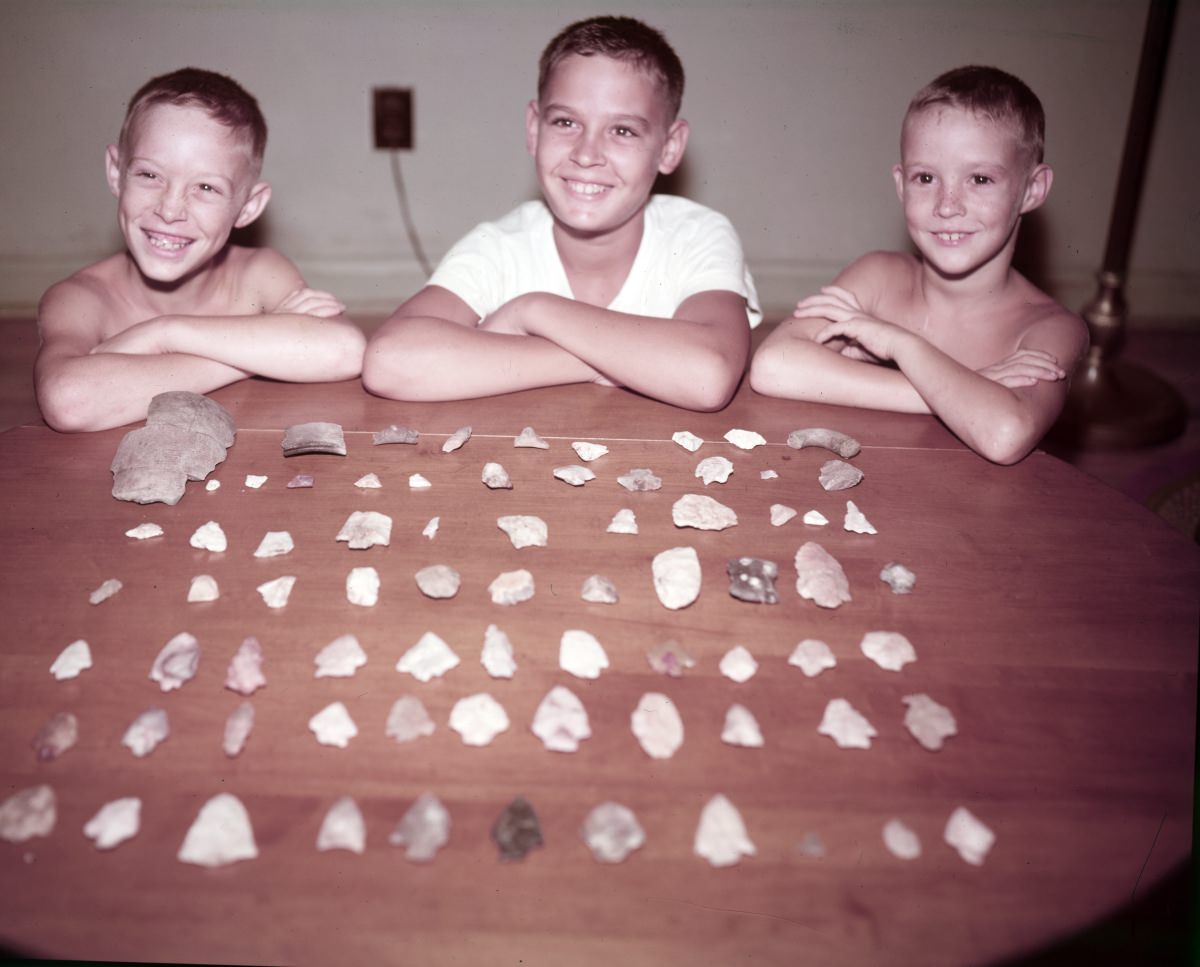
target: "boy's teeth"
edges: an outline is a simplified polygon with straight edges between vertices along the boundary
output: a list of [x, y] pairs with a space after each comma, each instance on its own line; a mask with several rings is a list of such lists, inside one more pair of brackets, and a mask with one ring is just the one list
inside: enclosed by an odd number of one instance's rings
[[171, 241], [167, 239], [149, 235], [148, 239], [153, 246], [160, 249], [170, 251], [177, 251], [189, 244], [189, 241]]
[[597, 194], [605, 190], [604, 186], [596, 184], [575, 182], [569, 183], [572, 190], [578, 193], [590, 195]]
[[948, 241], [957, 241], [964, 237], [964, 233], [938, 233], [939, 238]]

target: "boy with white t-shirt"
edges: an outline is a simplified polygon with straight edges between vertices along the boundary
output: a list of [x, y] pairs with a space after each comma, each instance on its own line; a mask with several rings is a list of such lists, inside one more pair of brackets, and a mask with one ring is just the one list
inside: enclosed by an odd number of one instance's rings
[[683, 198], [650, 195], [656, 175], [673, 171], [681, 162], [688, 135], [688, 122], [677, 118], [684, 75], [676, 54], [658, 32], [629, 17], [598, 17], [569, 26], [552, 41], [540, 60], [538, 96], [527, 108], [527, 146], [533, 157], [544, 200], [525, 203], [498, 221], [480, 224], [450, 251], [425, 287], [397, 309], [371, 341], [364, 362], [363, 382], [373, 393], [405, 400], [459, 399], [583, 381], [624, 387], [693, 410], [718, 410], [730, 400], [744, 372], [751, 328], [762, 316], [736, 233], [724, 216]]

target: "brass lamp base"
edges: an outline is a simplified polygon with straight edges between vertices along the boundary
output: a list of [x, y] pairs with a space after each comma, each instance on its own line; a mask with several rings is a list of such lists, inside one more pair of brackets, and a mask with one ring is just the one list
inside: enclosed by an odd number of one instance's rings
[[1170, 441], [1184, 432], [1187, 421], [1187, 407], [1181, 395], [1171, 385], [1144, 368], [1118, 360], [1100, 360], [1090, 353], [1076, 370], [1064, 410], [1049, 435], [1050, 441], [1069, 448], [1086, 449], [1123, 449], [1150, 446]]

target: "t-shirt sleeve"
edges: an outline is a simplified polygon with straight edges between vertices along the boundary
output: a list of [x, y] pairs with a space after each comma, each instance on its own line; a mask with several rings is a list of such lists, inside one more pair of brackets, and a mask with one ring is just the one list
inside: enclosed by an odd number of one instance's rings
[[502, 302], [501, 295], [503, 260], [499, 235], [494, 223], [481, 223], [459, 240], [440, 262], [427, 284], [439, 286], [453, 292], [482, 319], [497, 309]]
[[748, 316], [751, 326], [758, 324], [762, 316], [753, 280], [746, 264], [739, 237], [731, 222], [723, 215], [710, 209], [699, 213], [694, 223], [676, 240], [681, 249], [673, 253], [683, 270], [680, 274], [678, 295], [680, 303], [692, 295], [711, 290], [733, 291], [746, 299]]

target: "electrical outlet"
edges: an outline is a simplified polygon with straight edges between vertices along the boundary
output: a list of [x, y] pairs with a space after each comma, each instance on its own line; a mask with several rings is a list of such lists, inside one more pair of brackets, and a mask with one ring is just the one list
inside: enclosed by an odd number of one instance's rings
[[388, 150], [401, 149], [411, 150], [413, 146], [413, 93], [411, 89], [401, 88], [373, 88], [373, 124], [375, 148]]

